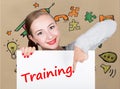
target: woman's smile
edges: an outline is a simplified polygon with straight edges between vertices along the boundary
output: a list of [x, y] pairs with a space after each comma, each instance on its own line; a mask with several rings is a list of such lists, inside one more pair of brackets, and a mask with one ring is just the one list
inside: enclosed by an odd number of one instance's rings
[[47, 44], [52, 45], [54, 45], [56, 42], [56, 38], [54, 38], [54, 39], [48, 42], [47, 43]]

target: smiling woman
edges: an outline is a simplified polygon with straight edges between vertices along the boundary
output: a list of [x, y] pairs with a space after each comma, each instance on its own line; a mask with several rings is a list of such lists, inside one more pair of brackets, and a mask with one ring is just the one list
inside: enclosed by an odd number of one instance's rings
[[29, 43], [28, 45], [29, 47], [24, 48], [24, 47], [21, 49], [23, 53], [24, 57], [29, 57], [35, 50], [35, 46], [37, 50], [38, 48], [38, 44], [42, 49], [43, 50], [74, 50], [74, 55], [73, 68], [74, 70], [78, 61], [82, 62], [86, 59], [88, 58], [88, 53], [87, 55], [88, 50], [94, 50], [101, 44], [115, 33], [117, 24], [116, 23], [115, 21], [111, 20], [107, 20], [100, 22], [99, 22], [96, 24], [85, 33], [80, 36], [73, 42], [64, 47], [60, 46], [59, 44], [60, 38], [60, 34], [57, 23], [55, 21], [53, 17], [46, 11], [42, 9], [31, 12], [26, 18], [25, 21], [26, 30], [28, 34]]
[[42, 49], [58, 49], [59, 47], [59, 36], [60, 34], [56, 24], [54, 20], [48, 15], [43, 15], [37, 18], [37, 19], [33, 21], [30, 28], [32, 32], [31, 36], [30, 34], [29, 36], [30, 40], [31, 40], [36, 43], [40, 45]]
[[[37, 11], [32, 12], [34, 13], [29, 14], [27, 18], [26, 17], [26, 21], [25, 25], [26, 23], [26, 27], [28, 34], [28, 36], [29, 40], [30, 40], [36, 44], [40, 45], [40, 46], [43, 50], [48, 49], [52, 49], [50, 50], [55, 49], [53, 50], [57, 49], [55, 50], [59, 49], [63, 49], [59, 46], [59, 39], [60, 35], [57, 24], [56, 23], [53, 18], [50, 14], [47, 13], [49, 12], [43, 11], [43, 9], [41, 9]], [[31, 46], [31, 44], [28, 45]]]

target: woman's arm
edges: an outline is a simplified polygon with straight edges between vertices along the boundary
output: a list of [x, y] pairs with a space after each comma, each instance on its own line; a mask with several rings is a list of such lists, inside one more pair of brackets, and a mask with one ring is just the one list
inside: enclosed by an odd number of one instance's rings
[[94, 50], [101, 44], [106, 40], [109, 38], [115, 33], [117, 25], [115, 21], [111, 20], [104, 20], [106, 21], [99, 22], [97, 23], [85, 33], [78, 37], [76, 41], [75, 42], [75, 46], [79, 47], [81, 49], [85, 52], [87, 53], [89, 49], [90, 50]]
[[[109, 38], [115, 33], [117, 25], [115, 21], [111, 20], [104, 20], [106, 21], [99, 22], [96, 24], [90, 29], [85, 33], [78, 37], [76, 41], [74, 43], [75, 47], [74, 48], [74, 54], [73, 69], [75, 70], [77, 62], [80, 61], [78, 62], [82, 62], [89, 57], [88, 56], [87, 54], [89, 50], [94, 50], [101, 44], [106, 40]], [[73, 44], [72, 45], [73, 47]]]

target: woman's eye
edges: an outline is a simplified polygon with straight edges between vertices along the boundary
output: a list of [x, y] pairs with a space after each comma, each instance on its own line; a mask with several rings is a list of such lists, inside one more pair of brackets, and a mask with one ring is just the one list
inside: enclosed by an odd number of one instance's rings
[[55, 26], [50, 26], [50, 30], [51, 29], [55, 28]]
[[42, 35], [42, 32], [38, 32], [40, 33], [37, 33], [37, 35]]

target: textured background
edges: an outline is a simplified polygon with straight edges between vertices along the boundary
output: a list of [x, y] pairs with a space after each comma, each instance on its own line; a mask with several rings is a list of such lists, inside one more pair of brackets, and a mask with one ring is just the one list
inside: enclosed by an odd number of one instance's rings
[[[120, 51], [119, 47], [120, 43], [119, 39], [120, 37], [120, 25], [119, 27], [120, 21], [120, 1], [118, 0], [67, 0], [54, 0], [56, 1], [50, 0], [11, 0], [13, 1], [7, 0], [1, 0], [1, 6], [0, 15], [1, 17], [0, 22], [1, 20], [0, 27], [0, 56], [1, 58], [0, 63], [0, 68], [1, 72], [0, 73], [1, 83], [1, 87], [0, 89], [16, 89], [16, 58], [10, 56], [13, 55], [16, 50], [20, 48], [20, 47], [27, 46], [27, 41], [26, 36], [21, 35], [24, 31], [23, 27], [21, 26], [20, 26], [27, 14], [34, 10], [36, 10], [40, 8], [45, 8], [49, 9], [51, 14], [55, 17], [58, 15], [60, 16], [63, 14], [65, 15], [67, 19], [60, 18], [58, 22], [59, 28], [61, 32], [61, 45], [66, 45], [75, 40], [78, 36], [86, 31], [91, 27], [97, 22], [99, 22], [99, 20], [102, 16], [105, 19], [114, 19], [117, 23], [118, 24], [116, 33], [108, 40], [102, 44], [102, 46], [97, 48], [96, 51], [96, 68], [95, 66], [96, 72], [96, 89], [120, 89], [120, 84], [119, 86], [120, 80], [120, 59], [119, 61], [120, 56], [119, 55]], [[11, 44], [9, 43], [13, 42], [17, 48], [17, 49], [15, 49], [13, 53], [10, 52], [8, 48], [7, 44]], [[114, 55], [113, 59], [114, 60], [110, 62], [109, 63], [108, 58]], [[101, 54], [106, 55], [107, 57], [103, 59], [99, 56]], [[49, 7], [54, 3], [55, 3], [50, 9]], [[90, 18], [84, 19], [88, 16]], [[73, 5], [74, 8], [70, 9]], [[70, 26], [74, 25], [74, 27]], [[17, 30], [19, 31], [15, 31], [15, 29]], [[109, 56], [108, 54], [109, 51]]]

